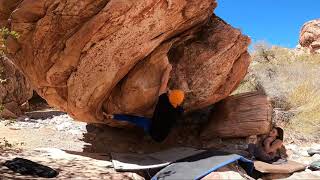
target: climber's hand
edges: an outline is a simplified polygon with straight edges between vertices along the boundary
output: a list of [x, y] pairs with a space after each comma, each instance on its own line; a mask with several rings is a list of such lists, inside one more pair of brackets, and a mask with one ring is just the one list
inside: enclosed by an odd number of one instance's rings
[[170, 64], [168, 64], [166, 68], [167, 73], [168, 72], [171, 72], [172, 70], [172, 65]]
[[104, 111], [103, 114], [106, 119], [114, 119], [114, 115], [105, 113]]
[[170, 64], [168, 64], [163, 74], [161, 81], [161, 85], [159, 89], [159, 95], [160, 95], [167, 92], [167, 87], [170, 76], [170, 73], [172, 69], [172, 65]]

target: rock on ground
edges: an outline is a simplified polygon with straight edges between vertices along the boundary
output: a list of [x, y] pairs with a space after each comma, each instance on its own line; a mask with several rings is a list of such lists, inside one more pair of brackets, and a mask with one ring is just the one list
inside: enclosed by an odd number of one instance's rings
[[24, 110], [24, 106], [31, 97], [32, 97], [33, 91], [31, 86], [22, 73], [11, 61], [4, 57], [0, 57], [0, 105], [4, 105], [4, 110], [0, 113], [0, 117], [14, 118], [22, 114], [22, 110]]
[[318, 143], [302, 144], [299, 145], [295, 144], [287, 144], [286, 146], [287, 152], [289, 156], [289, 159], [293, 160], [306, 165], [310, 165], [312, 162], [320, 160], [320, 155], [318, 154], [312, 155], [314, 156], [309, 156], [308, 152], [307, 151], [311, 148], [316, 149], [320, 149], [320, 146], [319, 141]]
[[301, 29], [299, 42], [301, 47], [305, 47], [306, 48], [312, 53], [320, 53], [320, 19], [316, 19], [308, 22], [303, 25], [302, 29]]
[[[102, 112], [113, 113], [123, 113], [150, 116], [153, 111], [154, 105], [157, 99], [160, 83], [164, 70], [170, 62], [173, 66], [169, 88], [181, 88], [187, 92], [187, 98], [184, 106], [187, 111], [203, 108], [228, 96], [238, 85], [246, 73], [250, 60], [247, 48], [250, 42], [249, 38], [214, 15], [212, 11], [217, 5], [214, 0], [180, 0], [176, 1], [156, 0], [121, 1], [117, 0], [69, 0], [31, 1], [27, 0], [19, 1], [17, 8], [12, 0], [0, 0], [0, 9], [6, 9], [6, 15], [0, 17], [0, 23], [9, 25], [11, 29], [20, 33], [20, 39], [9, 38], [8, 43], [9, 51], [8, 55], [23, 71], [30, 80], [38, 93], [52, 105], [68, 113], [77, 120], [94, 123], [104, 122], [112, 126], [120, 126], [111, 120], [104, 120]], [[10, 21], [5, 19], [10, 13]]]
[[289, 177], [287, 178], [282, 179], [284, 180], [292, 180], [301, 179], [316, 180], [320, 179], [320, 172], [318, 171], [310, 171], [308, 172], [299, 172], [295, 173]]

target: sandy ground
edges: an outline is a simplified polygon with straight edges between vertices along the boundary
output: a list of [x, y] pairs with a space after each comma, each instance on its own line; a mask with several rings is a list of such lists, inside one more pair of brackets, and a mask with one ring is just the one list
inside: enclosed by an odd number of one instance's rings
[[[83, 141], [86, 130], [86, 123], [78, 122], [73, 121], [70, 117], [65, 114], [52, 111], [45, 112], [38, 112], [21, 117], [16, 120], [4, 120], [0, 121], [0, 162], [1, 164], [16, 157], [20, 157], [28, 159], [50, 167], [55, 169], [60, 172], [56, 179], [141, 179], [141, 177], [134, 173], [118, 173], [113, 169], [110, 157], [108, 153], [94, 153], [84, 152], [85, 147], [91, 145]], [[30, 176], [23, 176], [15, 173], [3, 166], [0, 166], [0, 179], [37, 179]]]
[[[117, 173], [112, 167], [110, 156], [110, 152], [130, 152], [141, 153], [153, 152], [170, 147], [179, 146], [187, 144], [191, 147], [199, 147], [199, 143], [195, 132], [182, 128], [179, 130], [180, 134], [172, 133], [166, 142], [159, 144], [154, 142], [149, 138], [144, 135], [143, 131], [135, 129], [131, 130], [124, 130], [102, 126], [87, 126], [87, 124], [82, 122], [77, 122], [64, 113], [52, 110], [46, 110], [29, 113], [15, 120], [0, 120], [0, 164], [16, 157], [20, 157], [35, 161], [51, 167], [58, 170], [60, 173], [57, 179], [141, 179], [140, 176], [134, 173]], [[27, 179], [35, 179], [32, 177], [22, 176], [14, 173], [5, 167], [0, 166], [0, 179]], [[186, 137], [185, 132], [191, 135], [191, 137]]]
[[59, 133], [55, 130], [49, 128], [33, 129], [28, 129], [26, 128], [18, 130], [7, 127], [2, 124], [0, 127], [0, 131], [1, 137], [3, 137], [14, 146], [19, 147], [25, 149], [30, 149], [46, 147], [52, 147], [67, 150], [78, 151], [82, 151], [85, 143], [81, 141], [82, 135], [73, 135], [61, 132]]
[[[110, 152], [127, 152], [144, 153], [157, 151], [170, 147], [187, 145], [190, 147], [200, 148], [198, 132], [188, 129], [179, 129], [170, 135], [167, 141], [161, 144], [157, 144], [153, 142], [141, 132], [136, 130], [128, 131], [106, 127], [98, 127], [92, 126], [88, 127], [86, 123], [76, 122], [66, 114], [56, 111], [49, 110], [29, 113], [25, 116], [21, 117], [16, 120], [0, 120], [0, 164], [15, 157], [21, 157], [38, 162], [51, 167], [59, 171], [59, 176], [55, 179], [143, 179], [135, 173], [117, 173], [112, 167]], [[304, 143], [306, 144], [286, 144], [289, 158], [307, 165], [316, 160], [320, 160], [320, 155], [315, 155], [311, 157], [307, 154], [307, 150], [311, 147], [320, 149], [320, 144]], [[27, 176], [23, 176], [14, 173], [5, 167], [0, 165], [0, 179], [36, 179], [33, 177]], [[241, 146], [231, 141], [228, 141], [228, 147], [232, 148]]]

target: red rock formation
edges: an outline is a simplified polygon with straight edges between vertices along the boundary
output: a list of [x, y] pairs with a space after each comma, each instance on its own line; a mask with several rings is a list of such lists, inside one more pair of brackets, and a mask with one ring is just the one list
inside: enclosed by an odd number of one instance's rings
[[[215, 0], [179, 0], [175, 1], [167, 0], [139, 0], [135, 1], [113, 0], [70, 0], [66, 1], [58, 0], [23, 0], [10, 15], [10, 25], [11, 29], [19, 32], [21, 36], [17, 41], [9, 39], [9, 55], [16, 65], [20, 67], [35, 86], [37, 92], [51, 104], [70, 114], [80, 121], [107, 123], [113, 126], [119, 126], [111, 121], [103, 119], [102, 112], [113, 113], [124, 113], [151, 116], [156, 101], [162, 75], [168, 63], [173, 65], [169, 88], [181, 88], [187, 91], [186, 110], [192, 110], [199, 109], [216, 102], [228, 96], [237, 86], [245, 74], [249, 63], [249, 56], [247, 49], [250, 39], [211, 13], [216, 6]], [[1, 5], [11, 0], [0, 0]]]
[[301, 29], [299, 42], [301, 46], [309, 49], [311, 53], [320, 53], [320, 19], [316, 19], [308, 22], [303, 25], [302, 29]]
[[6, 26], [8, 23], [7, 21], [11, 13], [18, 5], [20, 1], [21, 0], [17, 0], [5, 1], [1, 0], [0, 3], [0, 27]]
[[0, 56], [0, 103], [4, 108], [2, 112], [0, 112], [0, 117], [10, 118], [14, 118], [22, 114], [21, 110], [23, 110], [21, 106], [29, 100], [32, 96], [33, 91], [30, 85], [21, 72], [21, 71], [16, 68], [8, 59], [2, 58]]
[[202, 141], [210, 140], [217, 137], [224, 138], [244, 137], [248, 137], [252, 135], [258, 135], [265, 134], [269, 133], [271, 128], [272, 122], [271, 123], [272, 109], [271, 102], [267, 96], [259, 94], [258, 92], [251, 92], [247, 93], [244, 93], [231, 96], [221, 101], [215, 105], [212, 112], [210, 116], [210, 121], [204, 128], [201, 134]]

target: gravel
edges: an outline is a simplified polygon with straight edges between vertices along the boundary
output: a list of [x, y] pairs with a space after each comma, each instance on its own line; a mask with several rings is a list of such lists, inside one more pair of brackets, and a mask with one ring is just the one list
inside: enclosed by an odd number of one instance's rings
[[[24, 116], [20, 117], [15, 120], [6, 120], [0, 121], [0, 123], [4, 124], [11, 129], [16, 130], [22, 129], [25, 128], [32, 129], [49, 128], [53, 129], [57, 131], [70, 133], [73, 134], [82, 134], [87, 132], [86, 127], [87, 123], [82, 122], [78, 122], [72, 119], [69, 115], [65, 114], [62, 114], [58, 115], [53, 115], [48, 117], [44, 117], [39, 119], [35, 119], [31, 118], [28, 116]], [[50, 115], [50, 112], [46, 113]]]

